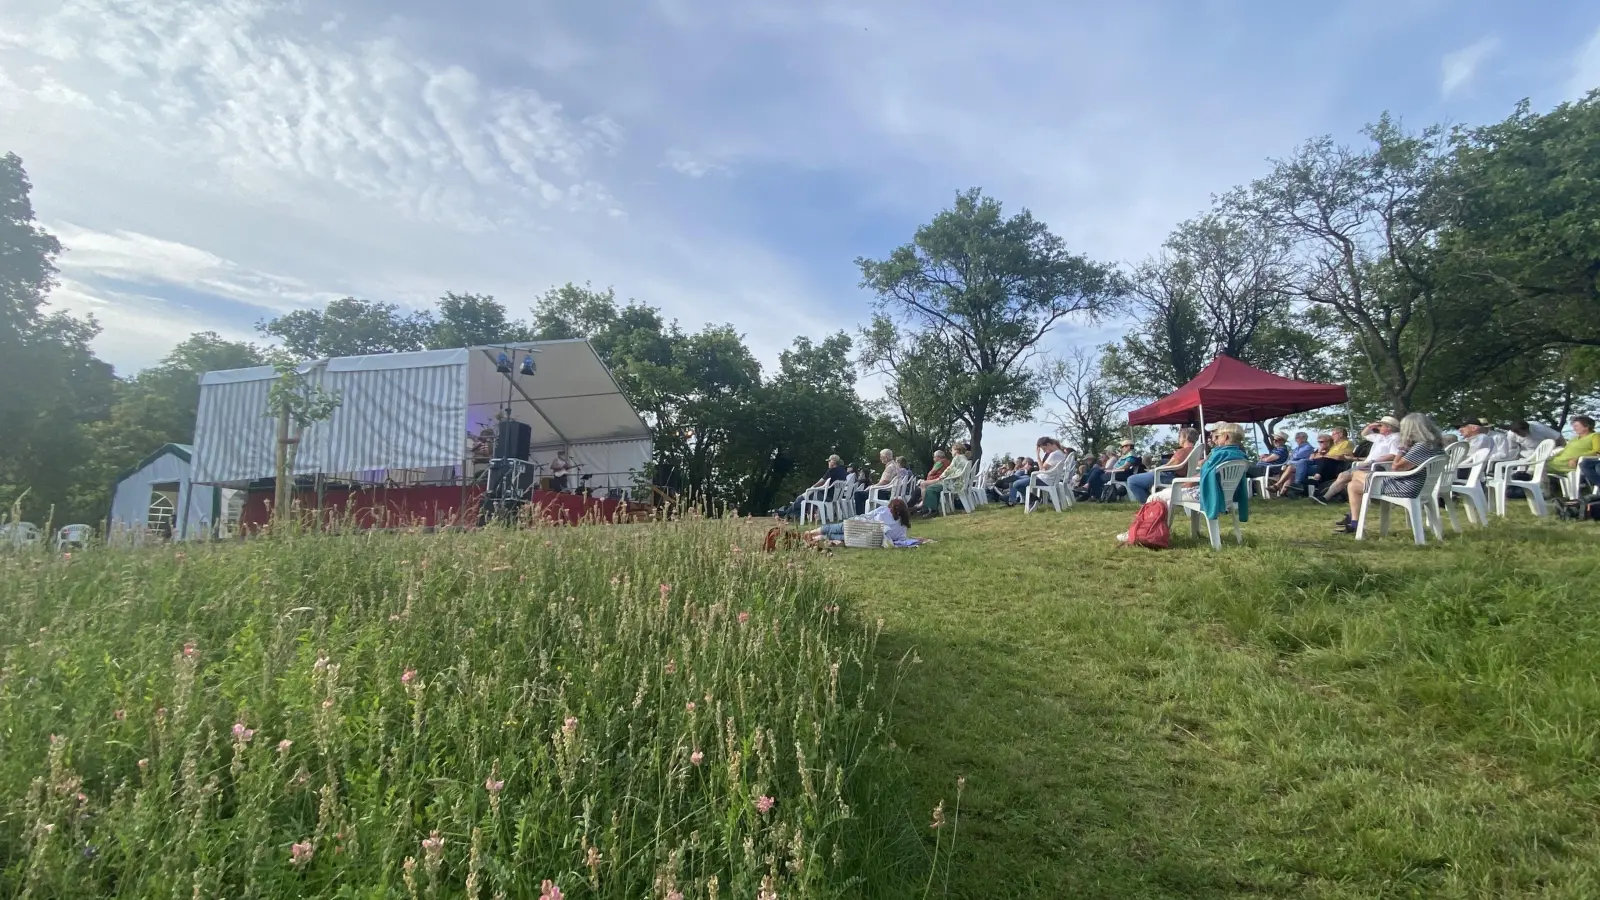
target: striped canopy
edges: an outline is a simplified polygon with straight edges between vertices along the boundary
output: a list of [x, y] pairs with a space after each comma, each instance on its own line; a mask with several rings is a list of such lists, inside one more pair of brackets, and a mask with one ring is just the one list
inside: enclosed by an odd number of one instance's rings
[[[649, 456], [651, 433], [586, 340], [562, 340], [512, 345], [512, 374], [495, 371], [500, 346], [332, 358], [305, 363], [300, 370], [308, 381], [338, 394], [340, 403], [329, 418], [306, 427], [296, 454], [294, 474], [341, 473], [458, 466], [469, 453], [471, 439], [504, 412], [531, 426], [534, 451], [570, 450], [602, 471], [626, 471], [613, 467], [640, 468]], [[200, 483], [234, 483], [273, 476], [276, 420], [268, 407], [268, 395], [278, 373], [270, 366], [207, 373], [202, 378], [194, 444], [193, 481]], [[538, 369], [533, 377], [520, 374], [522, 357], [531, 353]]]

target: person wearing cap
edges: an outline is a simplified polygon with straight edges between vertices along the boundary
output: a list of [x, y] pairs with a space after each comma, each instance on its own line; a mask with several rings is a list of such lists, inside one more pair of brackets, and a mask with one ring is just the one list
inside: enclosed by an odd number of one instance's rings
[[1375, 468], [1391, 463], [1400, 453], [1399, 420], [1393, 416], [1385, 416], [1378, 421], [1370, 424], [1363, 429], [1362, 436], [1369, 445], [1366, 454], [1347, 468], [1329, 485], [1320, 498], [1313, 494], [1313, 498], [1328, 501], [1340, 494], [1345, 494], [1353, 482], [1359, 480], [1364, 488], [1367, 475]]
[[[1517, 458], [1518, 452], [1510, 435], [1505, 432], [1495, 428], [1485, 419], [1479, 417], [1466, 420], [1458, 426], [1461, 438], [1469, 443], [1469, 454], [1487, 450], [1486, 456], [1487, 462], [1491, 465], [1495, 462]], [[1468, 476], [1466, 470], [1458, 470], [1457, 477], [1464, 478]]]
[[1292, 486], [1304, 484], [1313, 461], [1330, 447], [1332, 442], [1331, 437], [1326, 435], [1320, 436], [1315, 447], [1310, 441], [1307, 432], [1302, 431], [1295, 434], [1295, 447], [1291, 450], [1288, 462], [1272, 487], [1273, 493], [1284, 497]]
[[1290, 458], [1287, 435], [1280, 432], [1275, 434], [1270, 438], [1267, 449], [1247, 471], [1247, 478], [1258, 478], [1268, 474], [1269, 468], [1285, 468]]
[[[1384, 496], [1407, 498], [1419, 497], [1425, 484], [1425, 476], [1421, 469], [1427, 462], [1443, 453], [1444, 436], [1438, 426], [1425, 414], [1414, 412], [1407, 415], [1396, 432], [1400, 454], [1392, 460], [1393, 472], [1412, 472], [1405, 476], [1390, 478], [1384, 485]], [[1368, 480], [1369, 469], [1361, 472], [1348, 484], [1349, 512], [1335, 527], [1335, 534], [1354, 534], [1358, 528], [1362, 504]]]

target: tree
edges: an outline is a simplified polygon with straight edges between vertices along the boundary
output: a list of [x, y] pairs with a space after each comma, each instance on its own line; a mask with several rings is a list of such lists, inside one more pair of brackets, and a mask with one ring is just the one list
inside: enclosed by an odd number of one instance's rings
[[1290, 289], [1298, 299], [1330, 308], [1347, 330], [1388, 406], [1399, 415], [1410, 411], [1422, 377], [1452, 331], [1469, 325], [1461, 310], [1448, 307], [1450, 267], [1438, 250], [1438, 238], [1454, 212], [1456, 198], [1445, 182], [1447, 142], [1441, 129], [1433, 127], [1411, 135], [1386, 115], [1363, 131], [1372, 145], [1361, 152], [1337, 145], [1327, 136], [1307, 142], [1289, 159], [1274, 162], [1272, 173], [1224, 199], [1227, 209], [1288, 241], [1300, 270]]
[[0, 423], [4, 424], [5, 441], [0, 442], [0, 507], [7, 507], [25, 494], [25, 514], [38, 519], [54, 511], [57, 518], [83, 521], [93, 514], [93, 499], [82, 490], [81, 469], [94, 452], [84, 427], [105, 415], [110, 402], [113, 378], [110, 366], [95, 357], [89, 344], [100, 330], [93, 319], [79, 320], [62, 313], [48, 313], [46, 299], [56, 283], [55, 261], [62, 249], [57, 239], [38, 226], [31, 201], [31, 186], [21, 160], [12, 153], [0, 158]]
[[1102, 370], [1100, 359], [1078, 347], [1067, 355], [1048, 361], [1040, 376], [1060, 405], [1060, 411], [1054, 418], [1061, 436], [1084, 455], [1095, 455], [1116, 443], [1126, 426], [1127, 399], [1112, 389]]
[[463, 294], [448, 292], [438, 301], [436, 317], [426, 340], [428, 348], [435, 349], [481, 346], [519, 342], [531, 339], [533, 331], [526, 324], [508, 319], [505, 307], [491, 295]]
[[956, 349], [935, 332], [902, 333], [887, 316], [875, 315], [870, 326], [861, 330], [862, 348], [858, 363], [863, 371], [885, 377], [884, 398], [868, 408], [873, 420], [872, 431], [875, 445], [886, 446], [920, 466], [931, 466], [935, 449], [948, 448], [965, 430], [957, 400], [967, 379]]
[[1136, 317], [1134, 327], [1119, 344], [1106, 348], [1104, 365], [1120, 393], [1132, 397], [1153, 397], [1171, 392], [1191, 380], [1218, 355], [1225, 354], [1262, 369], [1282, 372], [1285, 367], [1310, 368], [1306, 353], [1315, 349], [1317, 340], [1296, 322], [1304, 318], [1290, 311], [1292, 269], [1285, 242], [1275, 234], [1239, 217], [1216, 211], [1180, 224], [1164, 243], [1162, 251], [1136, 267], [1131, 277], [1128, 306]]
[[1000, 203], [975, 188], [957, 195], [955, 204], [918, 229], [911, 243], [900, 247], [885, 260], [857, 259], [863, 286], [876, 293], [879, 307], [919, 330], [935, 334], [954, 350], [965, 377], [955, 398], [975, 451], [980, 454], [985, 424], [1013, 421], [1031, 414], [1038, 404], [1039, 391], [1031, 364], [1037, 345], [1056, 323], [1074, 314], [1093, 319], [1121, 293], [1120, 280], [1112, 269], [1068, 252], [1063, 241], [1026, 210], [1005, 219]]
[[258, 325], [258, 330], [265, 335], [279, 339], [287, 351], [297, 357], [308, 359], [427, 349], [437, 326], [433, 317], [427, 312], [404, 315], [396, 305], [347, 297], [332, 302], [323, 310], [298, 310]]
[[1491, 320], [1479, 322], [1514, 352], [1558, 345], [1600, 346], [1600, 228], [1595, 227], [1600, 211], [1600, 89], [1578, 101], [1562, 104], [1546, 114], [1532, 113], [1526, 100], [1504, 122], [1456, 131], [1453, 135], [1453, 184], [1461, 199], [1444, 245], [1459, 260], [1466, 276], [1489, 293]]

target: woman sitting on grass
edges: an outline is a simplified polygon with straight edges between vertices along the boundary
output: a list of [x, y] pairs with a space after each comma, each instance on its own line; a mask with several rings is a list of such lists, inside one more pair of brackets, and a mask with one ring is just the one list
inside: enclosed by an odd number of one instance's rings
[[[874, 521], [883, 524], [885, 536], [891, 541], [897, 542], [907, 540], [911, 517], [909, 508], [902, 498], [893, 498], [888, 505], [853, 518], [859, 521]], [[844, 538], [844, 523], [825, 523], [806, 534], [807, 540], [813, 542], [824, 540], [831, 542], [842, 542]]]

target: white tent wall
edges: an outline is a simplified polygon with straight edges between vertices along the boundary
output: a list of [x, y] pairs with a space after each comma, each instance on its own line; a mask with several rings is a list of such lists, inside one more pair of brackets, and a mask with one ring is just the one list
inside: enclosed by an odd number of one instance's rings
[[191, 483], [191, 463], [175, 453], [163, 453], [118, 481], [113, 493], [110, 512], [109, 532], [112, 539], [142, 539], [147, 526], [154, 485], [178, 484], [178, 499], [173, 526], [174, 536], [178, 538], [203, 538], [211, 534], [222, 499], [216, 488]]
[[[587, 340], [521, 343], [510, 349], [512, 374], [495, 371], [499, 348], [471, 348], [347, 357], [309, 363], [302, 369], [308, 381], [338, 394], [341, 401], [327, 420], [308, 425], [297, 448], [293, 470], [296, 475], [377, 476], [391, 470], [424, 470], [453, 479], [468, 454], [469, 438], [492, 424], [510, 399], [511, 417], [531, 425], [534, 459], [547, 463], [564, 446], [598, 487], [627, 487], [650, 459], [652, 435]], [[208, 373], [202, 377], [196, 427], [195, 482], [234, 484], [273, 476], [277, 421], [266, 407], [276, 373], [270, 366]], [[533, 352], [538, 370], [532, 377], [519, 374], [524, 355]]]
[[268, 397], [277, 373], [271, 366], [205, 373], [202, 377], [196, 422], [192, 479], [202, 483], [240, 482], [271, 476], [274, 472], [276, 421], [268, 415]]
[[323, 389], [336, 393], [341, 401], [328, 419], [308, 426], [295, 459], [295, 474], [348, 473], [382, 469], [415, 469], [458, 466], [467, 447], [466, 365], [469, 350], [459, 349], [330, 359], [318, 382]]

